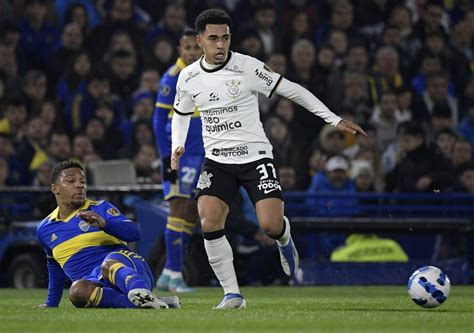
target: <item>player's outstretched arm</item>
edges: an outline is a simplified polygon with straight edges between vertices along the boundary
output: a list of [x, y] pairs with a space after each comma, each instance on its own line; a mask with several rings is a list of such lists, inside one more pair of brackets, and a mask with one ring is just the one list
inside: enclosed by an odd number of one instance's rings
[[300, 85], [283, 78], [275, 89], [277, 94], [289, 99], [300, 105], [309, 111], [320, 117], [327, 122], [338, 128], [339, 130], [348, 132], [352, 134], [360, 133], [361, 134], [366, 135], [365, 131], [358, 125], [348, 120], [343, 119], [331, 111], [315, 96], [305, 88]]
[[48, 307], [58, 307], [62, 297], [64, 287], [67, 277], [62, 269], [58, 263], [52, 258], [47, 258], [48, 278], [48, 293], [47, 300], [42, 304], [35, 306], [39, 308]]

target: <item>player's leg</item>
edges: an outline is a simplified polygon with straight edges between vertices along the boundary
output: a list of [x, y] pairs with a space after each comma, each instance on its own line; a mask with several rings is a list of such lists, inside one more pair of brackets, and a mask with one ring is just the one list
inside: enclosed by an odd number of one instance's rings
[[[192, 156], [184, 155], [180, 160], [178, 170], [174, 177], [168, 177], [169, 179], [164, 182], [164, 191], [165, 199], [169, 200], [170, 204], [170, 209], [165, 234], [166, 260], [163, 271], [157, 281], [157, 287], [161, 290], [169, 290], [179, 292], [187, 292], [192, 290], [186, 284], [183, 278], [182, 271], [185, 252], [190, 238], [189, 231], [192, 233], [197, 216], [197, 212], [195, 200], [191, 199], [197, 183], [198, 177], [202, 162], [202, 156]], [[190, 207], [194, 207], [194, 211], [190, 210]]]
[[139, 255], [133, 252], [124, 250], [119, 251], [110, 253], [104, 260], [101, 266], [102, 277], [114, 288], [126, 295], [130, 301], [138, 307], [147, 308], [168, 308], [168, 304], [152, 293], [153, 285], [153, 277], [150, 269], [143, 258]]
[[239, 187], [238, 181], [230, 171], [211, 161], [206, 160], [197, 186], [198, 190], [198, 210], [204, 237], [204, 243], [209, 262], [224, 291], [224, 298], [216, 308], [218, 309], [237, 308], [245, 308], [246, 303], [241, 294], [237, 279], [233, 262], [233, 254], [232, 249], [224, 233], [224, 228], [227, 215], [231, 204], [235, 197]]
[[275, 168], [271, 159], [263, 159], [258, 161], [251, 163], [242, 168], [240, 176], [243, 180], [243, 186], [244, 186], [255, 205], [257, 217], [262, 228], [268, 236], [276, 240], [280, 253], [280, 257], [283, 270], [289, 276], [293, 275], [298, 270], [299, 260], [298, 254], [291, 237], [289, 220], [284, 216], [284, 206], [281, 188]]
[[74, 282], [69, 289], [69, 299], [73, 305], [79, 308], [135, 308], [136, 306], [128, 299], [126, 295], [115, 289], [108, 287], [106, 287], [98, 283], [82, 279]]

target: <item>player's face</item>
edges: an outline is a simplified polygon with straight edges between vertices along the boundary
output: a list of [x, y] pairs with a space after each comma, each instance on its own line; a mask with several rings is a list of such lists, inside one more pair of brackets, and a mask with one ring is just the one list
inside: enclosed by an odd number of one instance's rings
[[230, 30], [227, 24], [207, 24], [205, 31], [198, 35], [197, 40], [198, 45], [203, 49], [205, 56], [207, 63], [218, 65], [224, 63], [227, 58], [228, 53], [230, 44]]
[[184, 62], [188, 65], [194, 62], [199, 59], [199, 58], [202, 54], [202, 50], [200, 46], [198, 45], [196, 41], [196, 37], [192, 36], [183, 36], [180, 40], [180, 44], [178, 48], [178, 51], [180, 56]]
[[52, 191], [55, 195], [59, 205], [61, 204], [68, 207], [72, 207], [76, 209], [82, 206], [86, 199], [86, 193], [87, 187], [85, 179], [85, 174], [81, 169], [77, 168], [70, 168], [62, 171], [56, 180], [56, 181], [51, 187]]

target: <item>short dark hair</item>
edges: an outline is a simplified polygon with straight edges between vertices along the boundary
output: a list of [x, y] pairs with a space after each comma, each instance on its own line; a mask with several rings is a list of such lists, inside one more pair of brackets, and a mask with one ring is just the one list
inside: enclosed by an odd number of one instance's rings
[[410, 122], [406, 125], [404, 134], [407, 135], [416, 137], [420, 137], [424, 139], [426, 135], [425, 132], [425, 131], [422, 126], [417, 123], [413, 122]]
[[84, 168], [80, 163], [69, 160], [64, 160], [66, 161], [62, 161], [55, 164], [51, 172], [51, 183], [55, 183], [55, 182], [62, 171], [67, 169], [74, 168], [78, 168], [84, 171]]
[[200, 13], [197, 17], [195, 21], [195, 31], [199, 34], [205, 31], [207, 24], [216, 24], [220, 25], [223, 24], [227, 24], [230, 29], [232, 25], [232, 21], [229, 15], [224, 11], [220, 9], [207, 9]]
[[186, 36], [189, 37], [195, 37], [197, 34], [195, 30], [193, 29], [187, 28], [182, 32], [181, 37], [181, 38]]

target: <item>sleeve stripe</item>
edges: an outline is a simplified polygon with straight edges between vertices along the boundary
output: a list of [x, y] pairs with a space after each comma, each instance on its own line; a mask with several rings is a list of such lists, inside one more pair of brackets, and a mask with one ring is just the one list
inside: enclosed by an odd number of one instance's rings
[[168, 104], [160, 103], [156, 102], [158, 103], [155, 103], [155, 107], [160, 108], [168, 109], [169, 110], [173, 110], [173, 106], [172, 104]]
[[271, 98], [273, 97], [271, 96], [273, 96], [275, 92], [283, 77], [283, 76], [280, 75], [279, 79], [278, 80], [270, 93], [268, 97]]
[[191, 115], [195, 112], [194, 111], [186, 113], [184, 113], [179, 111], [175, 108], [174, 107], [174, 112], [175, 112], [180, 115], [185, 116]]

